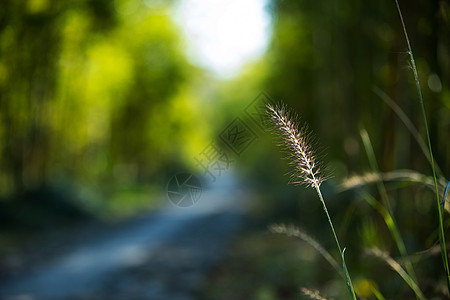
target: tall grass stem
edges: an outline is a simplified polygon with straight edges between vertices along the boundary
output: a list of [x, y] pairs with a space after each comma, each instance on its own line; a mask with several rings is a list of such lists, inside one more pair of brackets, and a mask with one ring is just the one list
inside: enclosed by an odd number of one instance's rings
[[401, 266], [400, 264], [386, 253], [376, 248], [374, 248], [369, 251], [368, 250], [368, 254], [372, 255], [381, 259], [395, 271], [399, 274], [402, 278], [410, 287], [414, 292], [419, 299], [422, 300], [426, 300], [426, 298], [421, 291], [415, 282], [409, 275]]
[[[373, 92], [379, 96], [397, 115], [404, 124], [408, 130], [412, 135], [418, 144], [425, 156], [427, 160], [431, 163], [430, 153], [428, 149], [428, 146], [411, 120], [405, 113], [398, 104], [397, 104], [383, 91], [379, 87], [375, 86], [373, 88]], [[435, 164], [436, 172], [439, 177], [443, 177], [442, 171], [440, 170], [439, 166]]]
[[275, 106], [267, 105], [267, 113], [278, 131], [280, 132], [283, 138], [283, 144], [287, 149], [292, 159], [291, 164], [294, 168], [294, 175], [301, 179], [301, 182], [315, 189], [323, 206], [338, 249], [340, 254], [344, 273], [348, 290], [352, 299], [357, 300], [354, 289], [346, 264], [344, 255], [345, 249], [342, 250], [324, 199], [320, 189], [320, 185], [324, 181], [324, 177], [321, 177], [319, 164], [310, 143], [310, 136], [306, 126], [299, 129], [297, 126], [297, 119], [289, 112], [285, 106]]
[[425, 127], [429, 151], [431, 168], [433, 173], [435, 189], [436, 198], [437, 202], [439, 219], [439, 234], [443, 263], [446, 274], [446, 278], [448, 290], [450, 294], [450, 272], [447, 255], [446, 248], [445, 234], [444, 230], [442, 213], [438, 188], [436, 172], [434, 164], [434, 160], [431, 143], [426, 113], [417, 69], [412, 49], [403, 16], [398, 0], [395, 0], [400, 19], [407, 44], [409, 57], [410, 57], [411, 64], [414, 75], [415, 82], [419, 97], [420, 104]]
[[384, 206], [382, 210], [380, 207], [376, 207], [377, 209], [383, 217], [399, 250], [405, 265], [405, 267], [410, 277], [414, 280], [416, 280], [416, 277], [413, 266], [410, 260], [403, 240], [397, 226], [393, 216], [393, 212], [390, 203], [386, 189], [382, 180], [380, 174], [377, 162], [370, 138], [366, 130], [362, 129], [360, 134], [372, 169], [378, 175], [376, 181], [377, 186], [382, 199]]

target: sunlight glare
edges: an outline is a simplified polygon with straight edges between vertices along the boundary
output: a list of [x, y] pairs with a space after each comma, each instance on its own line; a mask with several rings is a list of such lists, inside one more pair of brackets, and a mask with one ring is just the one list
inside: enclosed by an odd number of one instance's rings
[[267, 0], [181, 0], [177, 9], [177, 18], [183, 28], [189, 44], [188, 55], [194, 63], [211, 70], [217, 75], [226, 77], [234, 75], [238, 72], [245, 62], [256, 59], [263, 54], [267, 46], [270, 35], [270, 15], [266, 10]]

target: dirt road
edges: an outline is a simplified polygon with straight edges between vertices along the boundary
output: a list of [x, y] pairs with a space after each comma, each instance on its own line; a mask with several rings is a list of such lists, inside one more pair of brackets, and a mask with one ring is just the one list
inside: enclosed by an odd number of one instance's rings
[[42, 299], [48, 300], [61, 299], [194, 299], [196, 292], [205, 278], [207, 270], [220, 259], [229, 240], [242, 223], [248, 203], [248, 195], [239, 186], [232, 176], [228, 176], [213, 184], [208, 189], [204, 189], [200, 200], [194, 205], [188, 208], [180, 208], [169, 204], [157, 212], [96, 233], [85, 240], [72, 246], [63, 254], [37, 267], [0, 282], [0, 293], [1, 299], [27, 300]]

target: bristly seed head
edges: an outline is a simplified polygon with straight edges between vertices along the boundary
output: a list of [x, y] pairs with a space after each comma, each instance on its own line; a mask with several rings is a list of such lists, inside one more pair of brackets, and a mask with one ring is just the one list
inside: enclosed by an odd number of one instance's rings
[[325, 179], [321, 176], [319, 167], [316, 161], [316, 158], [311, 148], [310, 137], [307, 126], [304, 126], [300, 128], [297, 127], [297, 119], [295, 115], [290, 114], [285, 106], [275, 106], [267, 105], [267, 112], [276, 129], [281, 133], [283, 140], [283, 145], [287, 147], [289, 153], [292, 159], [292, 164], [295, 169], [293, 176], [303, 179], [301, 182], [297, 181], [293, 183], [304, 183], [317, 189]]

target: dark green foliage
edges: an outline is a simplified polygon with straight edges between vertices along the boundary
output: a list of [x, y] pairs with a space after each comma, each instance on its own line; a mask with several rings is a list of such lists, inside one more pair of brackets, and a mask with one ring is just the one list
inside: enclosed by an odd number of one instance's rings
[[[423, 124], [414, 87], [412, 74], [408, 70], [409, 63], [406, 45], [394, 0], [368, 3], [360, 1], [274, 1], [274, 29], [272, 43], [268, 53], [270, 70], [265, 86], [272, 97], [288, 102], [306, 121], [327, 146], [330, 158], [345, 161], [350, 170], [360, 170], [364, 164], [351, 146], [353, 140], [358, 140], [359, 129], [367, 128], [375, 144], [375, 152], [379, 154], [382, 169], [387, 170], [395, 168], [428, 168], [425, 159], [417, 159], [421, 151], [410, 139], [395, 114], [372, 92], [373, 86], [379, 87], [391, 97], [422, 130]], [[436, 160], [443, 169], [450, 169], [450, 146], [442, 141], [448, 139], [449, 125], [449, 85], [450, 33], [448, 1], [405, 1], [404, 13], [418, 63], [431, 124], [432, 142], [436, 149]], [[427, 82], [436, 78], [436, 74], [443, 87], [432, 92]]]

